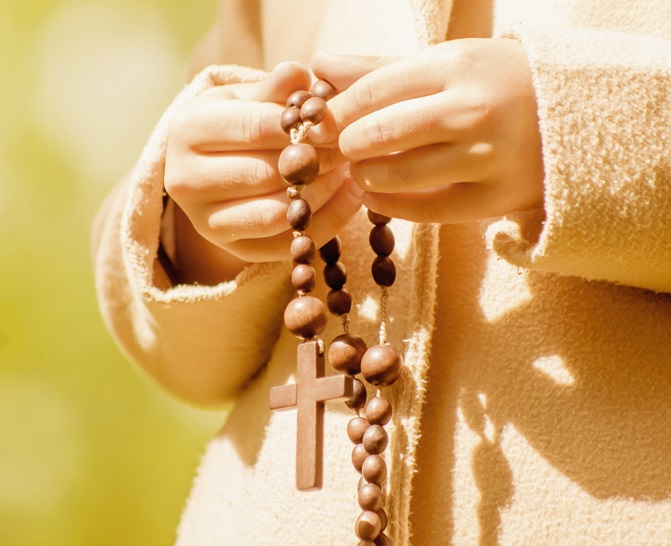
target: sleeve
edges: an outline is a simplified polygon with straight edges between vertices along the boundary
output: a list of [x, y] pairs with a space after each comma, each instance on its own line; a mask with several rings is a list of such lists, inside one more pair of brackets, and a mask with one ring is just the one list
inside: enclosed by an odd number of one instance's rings
[[218, 405], [235, 395], [269, 358], [282, 324], [282, 310], [290, 294], [289, 263], [255, 264], [242, 271], [235, 280], [214, 286], [185, 285], [171, 286], [157, 256], [163, 206], [163, 178], [168, 127], [173, 114], [190, 98], [212, 86], [261, 79], [263, 72], [236, 66], [212, 66], [197, 75], [168, 108], [155, 129], [131, 176], [117, 186], [109, 196], [96, 217], [93, 232], [93, 247], [96, 288], [103, 319], [125, 354], [140, 365], [155, 380], [179, 398], [202, 405]]
[[558, 28], [541, 30], [522, 28], [508, 33], [504, 36], [519, 40], [525, 49], [532, 71], [537, 101], [545, 168], [545, 214], [531, 213], [512, 215], [492, 223], [487, 230], [488, 244], [501, 256], [516, 265], [617, 283], [663, 292], [671, 292], [671, 41], [660, 37], [627, 34], [596, 29]]

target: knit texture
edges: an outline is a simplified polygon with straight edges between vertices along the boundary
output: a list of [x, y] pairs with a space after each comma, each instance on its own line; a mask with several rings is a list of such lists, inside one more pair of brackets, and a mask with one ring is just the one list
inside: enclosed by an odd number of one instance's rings
[[[390, 291], [388, 337], [404, 351], [406, 366], [401, 381], [387, 391], [396, 408], [390, 431], [387, 509], [394, 545], [667, 545], [671, 534], [671, 439], [671, 383], [668, 366], [671, 353], [671, 184], [669, 168], [671, 5], [657, 0], [637, 2], [503, 0], [489, 4], [493, 34], [522, 42], [532, 70], [545, 163], [545, 209], [461, 226], [420, 226], [393, 219], [398, 282]], [[326, 405], [324, 489], [306, 494], [294, 490], [296, 412], [269, 412], [269, 387], [295, 382], [296, 339], [281, 327], [281, 313], [290, 293], [288, 263], [249, 266], [234, 281], [214, 287], [171, 286], [157, 261], [166, 137], [170, 119], [181, 103], [210, 86], [259, 79], [265, 73], [235, 66], [209, 67], [188, 86], [161, 120], [131, 179], [114, 190], [98, 216], [94, 238], [97, 286], [104, 318], [125, 352], [177, 395], [187, 399], [212, 382], [207, 370], [224, 365], [229, 372], [225, 382], [212, 385], [211, 399], [236, 400], [226, 422], [206, 449], [179, 527], [177, 546], [354, 544], [357, 475], [350, 464], [351, 445], [344, 430], [352, 414], [339, 405]], [[449, 31], [450, 1], [335, 2], [324, 5], [317, 45], [330, 51], [379, 55], [406, 55], [442, 40]], [[363, 210], [341, 234], [349, 288], [355, 301], [350, 329], [371, 342], [377, 338], [378, 292], [369, 275], [368, 224]], [[246, 40], [279, 58], [291, 50], [262, 25], [248, 24]], [[241, 1], [222, 15], [245, 11], [247, 22], [259, 22], [251, 13], [258, 5]], [[265, 21], [286, 12], [283, 3], [263, 3]], [[180, 366], [190, 368], [190, 385], [172, 380]], [[327, 341], [340, 331], [333, 320], [323, 336]], [[315, 294], [323, 299], [327, 289], [321, 284]], [[225, 43], [222, 51], [233, 51], [236, 43]], [[351, 22], [355, 13], [365, 24]]]
[[637, 36], [601, 30], [549, 27], [542, 31], [526, 28], [508, 35], [524, 43], [532, 69], [537, 96], [545, 166], [545, 221], [537, 240], [526, 241], [521, 235], [530, 233], [530, 227], [523, 225], [519, 233], [513, 233], [503, 223], [493, 227], [492, 243], [497, 251], [516, 264], [594, 279], [604, 280], [666, 292], [671, 290], [671, 216], [671, 180], [669, 173], [671, 162], [671, 41], [655, 37]]

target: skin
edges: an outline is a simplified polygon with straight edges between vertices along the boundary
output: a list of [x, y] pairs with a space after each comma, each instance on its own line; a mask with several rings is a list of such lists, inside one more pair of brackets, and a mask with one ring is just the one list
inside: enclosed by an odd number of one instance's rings
[[543, 162], [536, 101], [529, 67], [521, 45], [513, 40], [465, 39], [443, 42], [404, 60], [318, 54], [311, 63], [316, 76], [334, 83], [342, 92], [329, 102], [330, 116], [311, 137], [321, 144], [337, 141], [343, 154], [351, 163], [351, 175], [364, 192], [365, 206], [386, 215], [424, 223], [460, 223], [543, 207]]
[[[543, 162], [536, 103], [529, 66], [520, 44], [513, 40], [465, 39], [445, 42], [403, 59], [316, 55], [310, 64], [315, 75], [332, 83], [340, 93], [329, 102], [329, 116], [309, 134], [322, 159], [320, 177], [304, 191], [315, 212], [310, 235], [321, 245], [341, 229], [363, 204], [385, 215], [426, 223], [459, 223], [543, 207]], [[290, 142], [277, 123], [286, 99], [294, 90], [309, 89], [311, 73], [296, 63], [281, 63], [260, 83], [223, 86], [207, 91], [186, 105], [173, 121], [169, 136], [165, 178], [166, 190], [176, 203], [177, 265], [183, 281], [212, 284], [235, 276], [247, 263], [286, 259], [291, 238], [286, 221], [286, 185], [276, 172], [278, 154]]]
[[[181, 282], [212, 284], [234, 277], [247, 263], [287, 259], [292, 233], [286, 221], [287, 202], [286, 193], [287, 185], [276, 172], [279, 154], [289, 143], [289, 137], [279, 128], [279, 120], [287, 97], [296, 90], [309, 88], [311, 75], [307, 69], [296, 63], [281, 63], [262, 82], [215, 87], [201, 94], [183, 107], [172, 120], [169, 134], [164, 181], [166, 190], [177, 206], [175, 217], [177, 255], [176, 260]], [[347, 162], [334, 144], [318, 146], [320, 158], [320, 176], [304, 190], [304, 197], [310, 202], [313, 213], [311, 235], [318, 245], [323, 244], [342, 228], [361, 206], [361, 191], [351, 180]]]

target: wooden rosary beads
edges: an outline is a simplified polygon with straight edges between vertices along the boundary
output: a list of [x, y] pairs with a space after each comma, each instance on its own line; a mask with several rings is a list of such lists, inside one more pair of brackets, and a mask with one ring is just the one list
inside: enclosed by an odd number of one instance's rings
[[[386, 342], [386, 311], [387, 289], [394, 283], [396, 274], [394, 263], [389, 257], [394, 247], [394, 237], [387, 224], [391, 219], [370, 211], [367, 216], [374, 225], [368, 241], [377, 255], [371, 269], [374, 280], [381, 288], [380, 307], [380, 337], [379, 344], [367, 349], [360, 360], [358, 368], [352, 366], [346, 371], [353, 374], [361, 373], [365, 381], [377, 387], [377, 394], [366, 404], [365, 397], [356, 404], [357, 415], [348, 424], [347, 430], [349, 438], [355, 445], [352, 454], [352, 464], [361, 475], [358, 487], [358, 503], [363, 511], [355, 522], [355, 532], [360, 541], [357, 546], [388, 546], [392, 544], [387, 535], [383, 533], [387, 525], [387, 515], [383, 508], [384, 500], [383, 485], [387, 476], [387, 467], [382, 455], [388, 444], [388, 436], [384, 427], [392, 418], [392, 406], [388, 399], [381, 395], [379, 388], [392, 385], [400, 376], [403, 364], [399, 351]], [[358, 413], [365, 405], [364, 418]], [[337, 363], [331, 362], [334, 368], [339, 369]]]
[[[304, 233], [311, 221], [312, 213], [309, 204], [301, 197], [302, 189], [316, 178], [319, 172], [319, 159], [316, 150], [304, 141], [311, 127], [321, 122], [326, 114], [326, 101], [335, 96], [335, 90], [327, 82], [317, 81], [310, 92], [299, 90], [290, 96], [281, 118], [281, 128], [291, 136], [291, 144], [281, 152], [278, 164], [280, 174], [290, 186], [286, 192], [291, 201], [286, 216], [294, 234], [290, 250], [293, 262], [292, 283], [298, 294], [286, 307], [284, 320], [289, 330], [304, 341], [298, 346], [297, 384], [274, 387], [270, 394], [270, 409], [297, 409], [297, 462], [296, 479], [298, 489], [313, 489], [321, 486], [322, 446], [324, 401], [341, 399], [358, 414], [348, 423], [347, 432], [355, 447], [352, 453], [352, 463], [361, 476], [358, 489], [358, 501], [362, 511], [355, 524], [358, 546], [389, 546], [392, 542], [383, 532], [388, 524], [384, 507], [383, 485], [387, 476], [387, 466], [382, 456], [388, 444], [388, 436], [384, 427], [392, 418], [392, 404], [380, 394], [379, 388], [391, 385], [400, 377], [403, 363], [400, 352], [386, 342], [386, 312], [387, 290], [395, 281], [396, 273], [394, 264], [389, 256], [394, 248], [394, 237], [388, 226], [389, 218], [370, 211], [367, 216], [374, 225], [370, 233], [369, 242], [376, 255], [372, 265], [372, 277], [381, 288], [379, 344], [369, 349], [363, 339], [349, 332], [349, 314], [352, 304], [352, 297], [344, 287], [347, 279], [346, 269], [341, 261], [341, 242], [337, 236], [320, 248], [319, 254], [324, 263], [324, 280], [331, 290], [327, 297], [327, 307], [332, 314], [341, 318], [344, 332], [333, 340], [328, 351], [328, 359], [331, 366], [344, 375], [324, 377], [323, 343], [318, 337], [326, 327], [327, 315], [323, 302], [309, 294], [316, 286], [316, 273], [311, 264], [316, 254], [315, 242]], [[358, 374], [379, 390], [366, 406], [367, 391]]]
[[286, 216], [295, 236], [289, 250], [295, 265], [292, 275], [292, 282], [299, 295], [287, 305], [284, 317], [285, 324], [292, 333], [303, 340], [297, 351], [297, 384], [275, 387], [270, 390], [270, 408], [280, 410], [297, 408], [297, 428], [296, 485], [299, 490], [320, 489], [322, 480], [324, 402], [331, 400], [349, 400], [353, 391], [353, 381], [347, 376], [325, 377], [323, 343], [319, 337], [327, 324], [327, 314], [323, 303], [317, 298], [308, 295], [316, 286], [316, 273], [310, 264], [316, 254], [316, 246], [313, 240], [304, 233], [310, 224], [312, 216], [310, 205], [301, 197], [302, 189], [316, 178], [319, 172], [319, 158], [315, 148], [303, 142], [311, 126], [321, 121], [326, 113], [326, 100], [335, 93], [332, 87], [321, 86], [321, 93], [313, 87], [314, 97], [306, 91], [297, 91], [289, 97], [281, 122], [282, 129], [290, 134], [292, 143], [282, 151], [278, 164], [280, 174], [290, 186], [287, 191], [290, 202]]

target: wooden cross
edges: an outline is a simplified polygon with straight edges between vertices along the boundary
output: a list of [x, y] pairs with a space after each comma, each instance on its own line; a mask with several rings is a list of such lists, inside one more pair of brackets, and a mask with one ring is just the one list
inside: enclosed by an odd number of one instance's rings
[[317, 341], [312, 340], [299, 344], [297, 352], [297, 375], [296, 384], [273, 387], [270, 392], [270, 410], [280, 410], [297, 409], [296, 476], [296, 485], [299, 490], [309, 490], [318, 489], [322, 487], [324, 405], [326, 401], [349, 400], [353, 393], [353, 378], [343, 375], [325, 377], [324, 359]]

